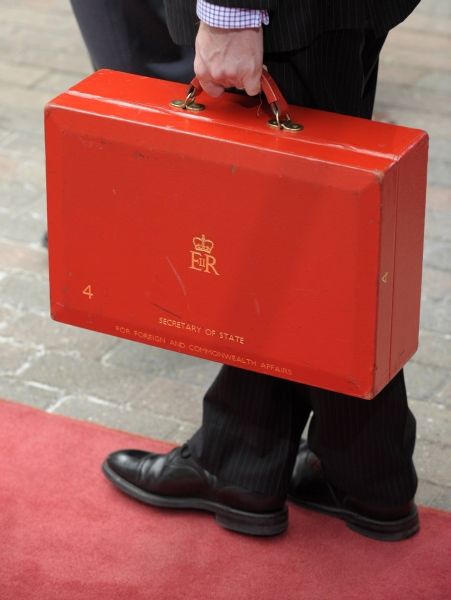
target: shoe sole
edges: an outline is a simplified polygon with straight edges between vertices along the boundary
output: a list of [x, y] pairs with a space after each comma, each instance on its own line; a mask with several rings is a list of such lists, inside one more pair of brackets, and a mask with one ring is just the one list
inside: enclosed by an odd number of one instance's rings
[[256, 536], [274, 536], [282, 533], [288, 528], [288, 511], [287, 507], [272, 513], [253, 513], [232, 508], [222, 504], [197, 498], [185, 498], [162, 496], [145, 491], [121, 477], [111, 469], [105, 461], [102, 467], [105, 476], [124, 493], [144, 503], [158, 508], [189, 509], [205, 511], [215, 514], [216, 522], [222, 527], [239, 533]]
[[381, 521], [365, 517], [356, 513], [322, 504], [299, 499], [289, 495], [288, 499], [292, 502], [304, 508], [316, 511], [343, 520], [350, 529], [364, 536], [380, 541], [401, 541], [411, 537], [419, 531], [419, 519], [416, 507], [411, 513], [402, 519], [390, 521]]

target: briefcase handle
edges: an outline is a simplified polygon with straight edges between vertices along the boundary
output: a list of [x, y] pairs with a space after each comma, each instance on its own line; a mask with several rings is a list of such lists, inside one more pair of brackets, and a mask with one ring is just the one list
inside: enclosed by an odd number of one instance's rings
[[[272, 119], [267, 123], [271, 126], [283, 130], [295, 132], [303, 130], [303, 126], [292, 121], [288, 112], [288, 104], [279, 88], [274, 80], [264, 68], [261, 77], [261, 89], [274, 115], [274, 119]], [[190, 82], [185, 100], [174, 100], [171, 105], [192, 111], [200, 111], [204, 110], [205, 106], [195, 101], [203, 91], [203, 89], [197, 77]]]

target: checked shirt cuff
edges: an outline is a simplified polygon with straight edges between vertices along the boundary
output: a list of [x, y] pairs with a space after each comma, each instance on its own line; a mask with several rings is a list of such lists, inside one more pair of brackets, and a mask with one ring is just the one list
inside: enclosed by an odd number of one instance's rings
[[219, 28], [230, 29], [256, 28], [269, 24], [269, 16], [267, 10], [239, 8], [233, 8], [215, 5], [204, 0], [197, 0], [197, 15], [200, 20], [213, 27]]

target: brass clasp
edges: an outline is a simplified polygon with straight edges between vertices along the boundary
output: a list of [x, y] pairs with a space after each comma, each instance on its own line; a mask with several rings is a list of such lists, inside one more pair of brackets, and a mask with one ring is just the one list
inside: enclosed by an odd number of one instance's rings
[[194, 86], [190, 86], [185, 100], [174, 100], [170, 102], [170, 106], [178, 108], [195, 112], [199, 112], [205, 110], [205, 105], [195, 102], [196, 94], [196, 89]]
[[268, 120], [268, 125], [274, 128], [291, 132], [298, 132], [303, 130], [303, 126], [299, 124], [292, 121], [288, 113], [285, 114], [285, 118], [281, 119], [279, 108], [276, 102], [272, 102], [270, 106], [275, 117], [276, 118]]

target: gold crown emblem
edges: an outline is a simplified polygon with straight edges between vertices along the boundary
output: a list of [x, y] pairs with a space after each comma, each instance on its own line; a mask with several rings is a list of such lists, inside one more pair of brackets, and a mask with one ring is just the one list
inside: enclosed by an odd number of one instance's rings
[[210, 240], [206, 239], [205, 233], [204, 235], [203, 233], [201, 237], [194, 237], [193, 240], [192, 239], [195, 250], [200, 252], [204, 252], [210, 255], [214, 246], [214, 242]]

